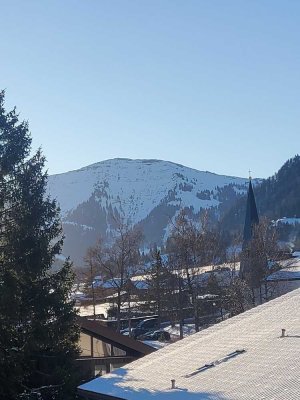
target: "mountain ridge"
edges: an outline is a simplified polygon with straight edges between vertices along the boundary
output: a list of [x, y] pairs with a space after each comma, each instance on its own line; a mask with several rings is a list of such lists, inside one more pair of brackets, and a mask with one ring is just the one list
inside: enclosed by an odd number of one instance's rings
[[164, 242], [169, 234], [171, 222], [176, 216], [180, 208], [186, 208], [193, 218], [197, 218], [202, 211], [208, 209], [218, 218], [219, 214], [230, 208], [234, 202], [246, 192], [248, 179], [217, 174], [207, 171], [201, 171], [169, 161], [150, 159], [132, 159], [116, 158], [98, 162], [76, 170], [49, 176], [48, 189], [50, 196], [56, 198], [61, 208], [61, 213], [64, 231], [66, 238], [63, 253], [70, 256], [77, 264], [81, 264], [86, 248], [94, 243], [100, 235], [108, 239], [113, 234], [114, 228], [112, 221], [112, 214], [128, 219], [133, 226], [137, 225], [146, 232], [144, 246], [148, 246], [155, 241], [158, 245]]
[[[199, 172], [208, 173], [214, 175], [222, 176], [230, 178], [247, 179], [249, 179], [240, 176], [234, 175], [221, 174], [206, 170], [198, 170], [197, 168], [186, 166], [185, 165], [168, 160], [156, 159], [146, 159], [140, 158], [134, 159], [123, 157], [114, 157], [116, 158], [107, 159], [97, 162], [90, 164], [86, 166], [75, 169], [73, 169], [69, 171], [61, 172], [53, 174], [48, 175], [52, 177], [66, 174], [68, 173], [80, 171], [95, 167], [106, 162], [111, 161], [118, 161], [141, 162], [163, 162], [172, 164], [179, 167], [185, 168]], [[254, 178], [254, 180], [262, 180], [262, 178]]]

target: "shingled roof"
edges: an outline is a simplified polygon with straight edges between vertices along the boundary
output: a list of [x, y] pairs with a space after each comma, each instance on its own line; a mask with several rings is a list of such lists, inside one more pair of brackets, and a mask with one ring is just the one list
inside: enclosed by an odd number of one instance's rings
[[[80, 392], [91, 394], [93, 398], [119, 398], [129, 400], [147, 399], [174, 400], [249, 400], [253, 399], [294, 400], [300, 398], [300, 288], [285, 295], [211, 327], [149, 355], [111, 373], [80, 386]], [[286, 329], [287, 336], [281, 338], [282, 328]], [[171, 389], [171, 379], [175, 379], [175, 389]]]

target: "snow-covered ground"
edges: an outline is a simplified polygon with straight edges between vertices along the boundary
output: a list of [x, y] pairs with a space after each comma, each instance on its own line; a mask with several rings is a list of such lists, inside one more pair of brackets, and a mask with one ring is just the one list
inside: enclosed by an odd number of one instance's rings
[[93, 231], [94, 229], [95, 228], [86, 225], [68, 221], [64, 221], [63, 224], [66, 225], [71, 225], [79, 227], [83, 229], [84, 230], [88, 230]]
[[[163, 328], [166, 331], [170, 334], [172, 340], [176, 340], [179, 339], [180, 335], [180, 329], [179, 324], [174, 325], [176, 326], [168, 325], [167, 327]], [[186, 337], [190, 335], [195, 333], [195, 328], [194, 324], [187, 324], [183, 325], [183, 336]]]
[[[109, 303], [104, 303], [102, 304], [97, 304], [95, 307], [95, 314], [97, 315], [101, 315], [101, 314], [105, 317], [103, 318], [107, 318], [107, 313], [110, 308], [111, 308], [111, 304]], [[94, 315], [94, 309], [93, 305], [90, 305], [86, 306], [80, 306], [77, 308], [79, 311], [79, 315], [82, 316], [90, 316]]]
[[143, 342], [143, 343], [154, 348], [158, 350], [167, 346], [172, 343], [170, 342], [153, 341], [146, 340], [144, 341]]

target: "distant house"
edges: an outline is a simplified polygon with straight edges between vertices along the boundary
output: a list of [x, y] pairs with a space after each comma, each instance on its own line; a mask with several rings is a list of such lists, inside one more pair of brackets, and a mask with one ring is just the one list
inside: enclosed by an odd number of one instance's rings
[[149, 354], [153, 351], [153, 348], [141, 342], [135, 340], [130, 337], [122, 335], [113, 329], [103, 325], [100, 322], [89, 319], [83, 317], [79, 317], [78, 322], [80, 326], [80, 340], [79, 344], [81, 349], [81, 355], [77, 362], [80, 368], [82, 379], [88, 380], [98, 375], [103, 375], [132, 361]]
[[300, 365], [300, 320], [299, 316], [300, 302], [300, 289], [298, 289], [197, 333], [119, 369], [108, 375], [93, 380], [78, 387], [78, 394], [86, 400], [139, 400], [168, 400], [172, 399], [185, 400], [259, 400], [264, 399], [283, 400], [300, 398], [300, 381], [299, 377]]
[[300, 258], [295, 259], [291, 259], [286, 262], [287, 266], [275, 272], [267, 277], [267, 282], [272, 283], [275, 287], [276, 291], [276, 295], [281, 295], [287, 293], [300, 287]]
[[123, 292], [125, 290], [130, 290], [134, 289], [134, 287], [130, 279], [126, 279], [125, 283], [122, 283], [122, 282], [121, 278], [115, 278], [111, 279], [103, 280], [101, 276], [97, 276], [94, 278], [93, 285], [94, 289], [99, 289], [97, 290], [101, 291], [103, 297], [106, 297], [111, 295], [117, 292], [119, 288], [123, 287], [122, 288]]

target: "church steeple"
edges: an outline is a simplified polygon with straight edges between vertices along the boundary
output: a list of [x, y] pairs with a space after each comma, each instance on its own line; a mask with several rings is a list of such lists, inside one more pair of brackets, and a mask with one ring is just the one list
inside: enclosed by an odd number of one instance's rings
[[251, 239], [253, 238], [254, 228], [259, 222], [259, 219], [255, 199], [251, 180], [251, 176], [249, 179], [249, 184], [247, 200], [246, 213], [244, 226], [242, 252], [243, 255], [241, 260], [240, 267], [240, 277], [244, 279], [251, 276], [253, 272], [252, 270], [253, 268], [251, 259], [248, 253], [248, 245]]
[[254, 225], [258, 224], [259, 223], [259, 219], [253, 189], [251, 181], [251, 176], [249, 182], [249, 183], [246, 212], [244, 228], [243, 241], [243, 247], [245, 247], [246, 243], [252, 238]]

